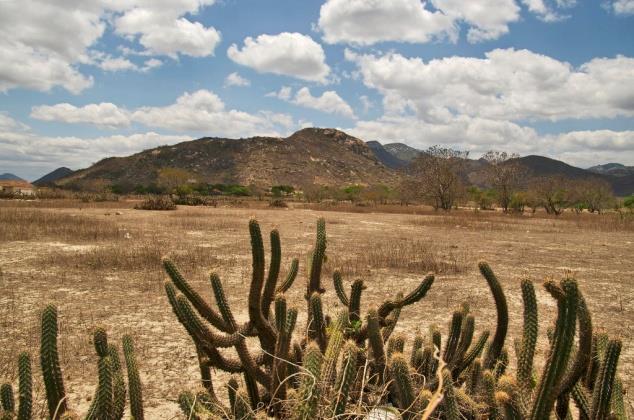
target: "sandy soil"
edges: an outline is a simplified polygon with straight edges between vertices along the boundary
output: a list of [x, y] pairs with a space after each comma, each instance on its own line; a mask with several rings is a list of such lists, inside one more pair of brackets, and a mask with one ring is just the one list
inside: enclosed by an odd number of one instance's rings
[[[426, 273], [404, 269], [367, 267], [367, 259], [358, 257], [377, 246], [396, 247], [414, 240], [430, 244], [436, 259], [456, 268], [443, 270], [427, 297], [420, 303], [404, 309], [397, 329], [410, 333], [436, 322], [445, 330], [453, 309], [464, 301], [470, 302], [478, 331], [493, 327], [496, 318], [493, 300], [475, 265], [480, 260], [488, 261], [503, 283], [511, 311], [510, 340], [521, 332], [522, 307], [519, 283], [524, 277], [536, 281], [540, 306], [540, 335], [539, 370], [545, 349], [545, 330], [554, 318], [555, 305], [540, 285], [547, 278], [560, 279], [570, 272], [579, 282], [593, 314], [594, 326], [625, 341], [620, 370], [627, 388], [633, 386], [634, 345], [632, 323], [634, 316], [634, 291], [631, 275], [634, 271], [634, 235], [629, 232], [606, 232], [566, 220], [510, 216], [478, 217], [465, 214], [456, 218], [431, 215], [323, 212], [301, 209], [181, 208], [175, 212], [151, 212], [134, 210], [122, 203], [120, 208], [66, 208], [37, 210], [89, 219], [114, 231], [113, 237], [92, 240], [70, 234], [63, 238], [43, 236], [26, 240], [0, 240], [0, 379], [15, 379], [15, 359], [20, 350], [31, 350], [37, 366], [39, 313], [48, 301], [59, 307], [61, 360], [72, 407], [82, 412], [88, 405], [96, 383], [96, 361], [90, 331], [96, 325], [105, 325], [112, 341], [120, 344], [122, 334], [134, 335], [144, 388], [148, 419], [179, 418], [179, 411], [175, 401], [180, 391], [197, 387], [199, 379], [193, 344], [173, 315], [162, 290], [166, 276], [159, 265], [161, 256], [172, 256], [202, 294], [212, 299], [207, 274], [215, 270], [222, 278], [234, 312], [244, 319], [250, 268], [250, 255], [247, 223], [250, 216], [258, 218], [265, 233], [276, 227], [282, 236], [283, 276], [293, 257], [299, 257], [302, 269], [288, 300], [303, 309], [306, 257], [313, 244], [316, 218], [323, 216], [327, 219], [329, 271], [337, 264], [354, 264], [355, 275], [347, 275], [347, 281], [363, 277], [368, 287], [363, 299], [364, 308], [412, 288]], [[324, 277], [330, 313], [338, 307], [329, 275]], [[36, 392], [41, 403], [42, 388], [36, 371]], [[217, 372], [219, 394], [226, 393], [220, 384], [225, 375]]]

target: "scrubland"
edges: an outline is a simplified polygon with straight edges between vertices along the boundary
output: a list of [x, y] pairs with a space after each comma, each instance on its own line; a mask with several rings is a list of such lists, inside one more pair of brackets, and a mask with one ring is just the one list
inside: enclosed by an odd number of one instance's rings
[[[412, 288], [429, 271], [437, 272], [437, 281], [422, 302], [404, 309], [398, 327], [409, 334], [437, 322], [444, 331], [453, 309], [463, 301], [469, 302], [476, 317], [476, 330], [488, 329], [495, 321], [495, 309], [489, 292], [475, 265], [480, 260], [487, 260], [499, 276], [509, 300], [512, 339], [520, 334], [522, 305], [519, 282], [526, 277], [536, 282], [571, 275], [578, 280], [593, 315], [595, 327], [625, 340], [620, 369], [626, 388], [633, 387], [634, 339], [632, 323], [634, 319], [634, 222], [615, 214], [513, 215], [463, 210], [442, 214], [418, 206], [353, 207], [291, 204], [289, 209], [269, 209], [253, 201], [238, 207], [183, 207], [167, 212], [134, 210], [131, 202], [82, 203], [71, 200], [46, 200], [30, 202], [0, 201], [0, 379], [14, 378], [16, 354], [25, 349], [37, 353], [39, 334], [39, 313], [47, 303], [57, 304], [60, 314], [60, 353], [72, 405], [86, 408], [94, 391], [96, 362], [90, 332], [95, 325], [105, 326], [114, 341], [126, 333], [135, 336], [148, 418], [178, 418], [176, 398], [180, 391], [199, 385], [195, 348], [173, 314], [162, 289], [166, 278], [160, 260], [168, 255], [205, 297], [210, 297], [209, 272], [219, 273], [233, 309], [241, 320], [246, 320], [246, 299], [250, 277], [251, 257], [247, 224], [250, 217], [257, 217], [264, 232], [277, 227], [282, 237], [283, 275], [293, 257], [300, 258], [300, 276], [289, 293], [290, 306], [304, 305], [304, 282], [307, 256], [313, 246], [316, 218], [325, 216], [328, 235], [327, 259], [325, 268], [326, 306], [333, 310], [337, 304], [330, 277], [334, 269], [341, 269], [347, 282], [363, 277], [368, 288], [363, 297], [365, 303], [378, 302]], [[538, 286], [541, 332], [551, 324], [556, 310], [554, 301]], [[35, 380], [36, 415], [42, 414], [42, 384]], [[542, 364], [547, 343], [539, 342], [537, 360]]]

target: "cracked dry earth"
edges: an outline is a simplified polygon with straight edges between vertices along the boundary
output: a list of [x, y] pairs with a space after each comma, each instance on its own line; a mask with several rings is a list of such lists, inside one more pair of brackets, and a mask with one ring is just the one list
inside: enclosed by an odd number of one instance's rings
[[[633, 292], [634, 236], [631, 229], [623, 232], [597, 228], [595, 223], [579, 223], [570, 218], [557, 220], [543, 217], [461, 214], [453, 216], [326, 212], [302, 209], [210, 208], [180, 208], [174, 212], [152, 212], [133, 210], [128, 202], [101, 208], [48, 208], [40, 203], [37, 210], [23, 206], [13, 210], [0, 203], [0, 222], [10, 210], [38, 216], [45, 212], [53, 224], [59, 217], [57, 232], [38, 231], [29, 224], [5, 226], [0, 242], [0, 380], [15, 380], [17, 352], [29, 349], [37, 366], [40, 309], [50, 302], [59, 306], [61, 362], [72, 408], [81, 413], [89, 406], [96, 383], [96, 358], [91, 341], [91, 329], [98, 324], [106, 327], [111, 341], [118, 344], [125, 333], [135, 337], [148, 419], [181, 418], [175, 401], [180, 391], [198, 387], [198, 371], [193, 344], [173, 315], [162, 288], [166, 277], [160, 265], [161, 256], [170, 256], [204, 297], [212, 299], [207, 275], [213, 270], [221, 276], [233, 310], [241, 320], [245, 320], [250, 268], [250, 252], [247, 222], [254, 215], [261, 223], [263, 233], [278, 227], [282, 237], [283, 276], [293, 257], [300, 257], [300, 274], [289, 294], [289, 305], [299, 306], [302, 313], [306, 259], [314, 240], [315, 220], [322, 215], [327, 220], [328, 258], [323, 282], [326, 290], [326, 306], [331, 313], [338, 308], [330, 274], [335, 267], [344, 267], [346, 281], [363, 277], [368, 287], [363, 297], [363, 308], [413, 288], [426, 272], [414, 263], [404, 269], [366, 257], [376, 249], [404, 250], [399, 260], [417, 260], [416, 249], [426, 250], [441, 272], [424, 301], [403, 310], [397, 329], [410, 334], [435, 322], [445, 331], [453, 309], [466, 300], [476, 316], [476, 331], [494, 327], [495, 311], [487, 286], [477, 271], [476, 261], [487, 260], [502, 281], [511, 310], [510, 341], [521, 333], [522, 307], [519, 281], [526, 277], [536, 282], [540, 313], [540, 338], [537, 359], [540, 372], [546, 349], [545, 331], [554, 318], [556, 306], [540, 285], [547, 278], [560, 279], [571, 272], [578, 281], [591, 309], [595, 327], [625, 340], [620, 372], [627, 388], [634, 386]], [[35, 370], [37, 414], [43, 416], [43, 391], [39, 372]], [[221, 383], [228, 378], [222, 371], [214, 374], [219, 394], [225, 393]]]

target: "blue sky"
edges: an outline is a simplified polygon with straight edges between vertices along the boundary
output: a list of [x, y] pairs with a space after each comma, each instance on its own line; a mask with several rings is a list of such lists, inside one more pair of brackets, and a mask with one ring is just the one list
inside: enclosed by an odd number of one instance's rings
[[470, 151], [474, 157], [490, 149], [551, 156], [582, 167], [614, 161], [634, 165], [634, 0], [480, 0], [390, 0], [265, 1], [259, 0], [69, 0], [64, 2], [4, 0], [0, 2], [0, 140], [0, 169], [32, 180], [59, 166], [85, 167], [104, 157], [128, 155], [148, 148], [206, 136], [238, 138], [259, 135], [285, 136], [305, 126], [337, 127], [365, 140], [398, 141], [423, 149], [437, 143]]

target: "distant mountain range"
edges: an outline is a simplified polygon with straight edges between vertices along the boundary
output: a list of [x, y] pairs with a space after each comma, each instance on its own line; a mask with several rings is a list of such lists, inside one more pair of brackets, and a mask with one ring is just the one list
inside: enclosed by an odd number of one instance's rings
[[51, 186], [55, 184], [55, 182], [63, 178], [71, 175], [74, 171], [66, 167], [60, 167], [49, 173], [45, 175], [33, 182], [33, 185], [40, 187]]
[[[267, 187], [284, 184], [299, 187], [315, 184], [337, 186], [353, 184], [382, 184], [395, 186], [406, 176], [404, 170], [414, 158], [423, 152], [402, 143], [392, 143], [383, 145], [377, 141], [365, 142], [336, 129], [305, 128], [286, 138], [272, 137], [256, 137], [243, 139], [205, 138], [147, 150], [127, 157], [106, 158], [88, 168], [73, 172], [67, 168], [61, 168], [35, 181], [36, 185], [81, 186], [85, 181], [104, 180], [128, 190], [140, 185], [147, 186], [157, 182], [159, 171], [164, 168], [176, 168], [184, 170], [200, 182], [248, 185]], [[587, 169], [578, 168], [557, 160], [541, 156], [532, 155], [519, 158], [521, 163], [529, 169], [534, 176], [562, 175], [570, 178], [599, 178], [608, 182], [616, 194], [622, 196], [634, 193], [634, 172], [632, 168], [617, 164], [600, 165]], [[482, 169], [488, 164], [482, 160], [468, 160], [466, 177], [473, 183], [480, 185]]]
[[2, 173], [4, 174], [0, 174], [0, 180], [7, 180], [24, 181], [23, 179], [13, 174], [9, 173]]

